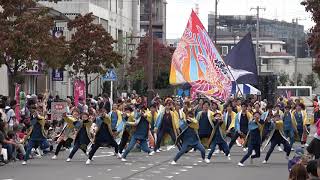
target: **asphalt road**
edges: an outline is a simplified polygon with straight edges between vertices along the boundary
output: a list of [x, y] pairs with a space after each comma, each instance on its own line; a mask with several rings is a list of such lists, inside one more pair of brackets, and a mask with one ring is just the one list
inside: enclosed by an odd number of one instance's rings
[[242, 180], [275, 180], [288, 179], [287, 161], [285, 159], [285, 153], [275, 150], [270, 159], [268, 164], [262, 164], [265, 152], [262, 153], [262, 158], [255, 161], [251, 166], [249, 160], [245, 163], [247, 167], [237, 167], [237, 164], [244, 154], [241, 148], [235, 146], [232, 150], [231, 161], [221, 154], [214, 156], [210, 165], [200, 161], [200, 152], [187, 153], [179, 160], [177, 165], [168, 165], [177, 151], [176, 148], [169, 151], [164, 151], [151, 157], [142, 152], [134, 152], [129, 154], [127, 158], [128, 162], [122, 162], [111, 155], [112, 149], [105, 148], [99, 149], [91, 165], [85, 165], [86, 157], [81, 151], [78, 151], [72, 162], [66, 162], [67, 152], [61, 152], [56, 160], [51, 160], [51, 155], [44, 156], [40, 159], [33, 159], [29, 161], [27, 166], [21, 165], [21, 162], [11, 163], [0, 168], [0, 180], [39, 180], [85, 180], [89, 179], [102, 180], [110, 179], [147, 180], [160, 180], [164, 179], [187, 180], [199, 179], [203, 180], [210, 179]]

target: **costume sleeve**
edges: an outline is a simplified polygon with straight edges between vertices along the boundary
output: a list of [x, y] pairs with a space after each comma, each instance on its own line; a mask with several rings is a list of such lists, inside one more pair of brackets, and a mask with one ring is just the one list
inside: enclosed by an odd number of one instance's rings
[[304, 125], [309, 125], [310, 123], [310, 122], [308, 118], [307, 112], [305, 111], [301, 112], [303, 113], [303, 121]]
[[163, 113], [161, 112], [162, 113], [158, 113], [157, 119], [155, 125], [155, 129], [159, 129], [162, 121]]
[[238, 132], [240, 130], [240, 126], [239, 117], [239, 113], [236, 114], [235, 123], [235, 128]]

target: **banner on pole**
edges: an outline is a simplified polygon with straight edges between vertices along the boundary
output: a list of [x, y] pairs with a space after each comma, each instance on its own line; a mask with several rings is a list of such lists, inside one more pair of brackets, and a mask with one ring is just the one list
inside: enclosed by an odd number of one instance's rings
[[51, 120], [61, 120], [62, 118], [63, 113], [66, 113], [67, 107], [67, 103], [65, 102], [52, 102], [51, 105]]
[[82, 99], [86, 99], [86, 91], [85, 82], [81, 80], [75, 80], [74, 83], [74, 98], [75, 106], [77, 106], [79, 102], [79, 98], [81, 97]]
[[15, 99], [17, 103], [16, 107], [15, 108], [15, 109], [16, 120], [19, 124], [21, 119], [20, 114], [20, 90], [21, 86], [20, 84], [16, 84], [15, 87]]

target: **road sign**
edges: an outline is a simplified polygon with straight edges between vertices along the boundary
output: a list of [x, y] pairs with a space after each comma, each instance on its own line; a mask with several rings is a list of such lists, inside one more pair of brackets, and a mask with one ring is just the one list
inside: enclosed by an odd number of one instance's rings
[[54, 69], [52, 72], [52, 81], [63, 81], [63, 70], [61, 69]]
[[108, 69], [107, 73], [106, 74], [102, 76], [102, 80], [107, 81], [116, 81], [117, 80], [117, 76], [116, 73], [114, 69]]

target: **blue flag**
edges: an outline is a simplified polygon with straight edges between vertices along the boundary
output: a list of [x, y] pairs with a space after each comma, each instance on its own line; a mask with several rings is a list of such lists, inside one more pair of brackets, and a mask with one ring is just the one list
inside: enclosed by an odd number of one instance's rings
[[233, 76], [237, 83], [242, 84], [248, 84], [257, 85], [258, 83], [257, 67], [256, 63], [256, 59], [254, 49], [252, 42], [252, 40], [251, 33], [249, 33], [241, 40], [240, 40], [238, 44], [232, 48], [232, 49], [228, 54], [225, 59], [225, 63], [228, 65], [231, 72]]

